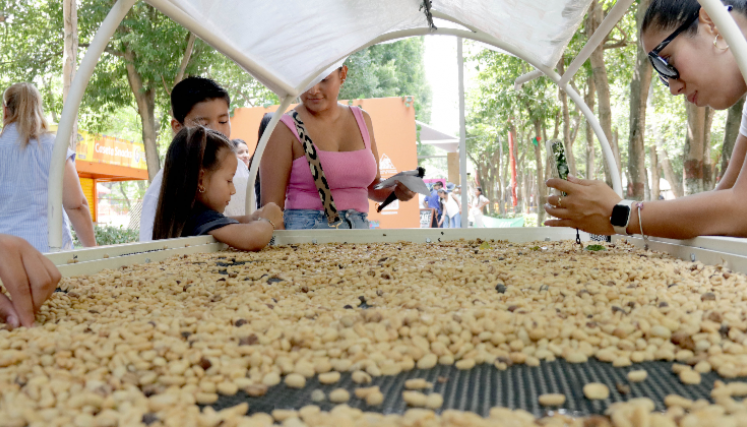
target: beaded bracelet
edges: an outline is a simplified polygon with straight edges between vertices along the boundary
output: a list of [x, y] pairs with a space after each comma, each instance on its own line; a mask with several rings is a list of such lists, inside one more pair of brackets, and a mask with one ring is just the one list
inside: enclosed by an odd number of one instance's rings
[[642, 220], [642, 211], [644, 207], [644, 203], [643, 202], [639, 202], [635, 205], [637, 206], [638, 217], [640, 232], [645, 243], [645, 248], [648, 249], [648, 243], [647, 245], [648, 239], [646, 235], [645, 235], [643, 231]]

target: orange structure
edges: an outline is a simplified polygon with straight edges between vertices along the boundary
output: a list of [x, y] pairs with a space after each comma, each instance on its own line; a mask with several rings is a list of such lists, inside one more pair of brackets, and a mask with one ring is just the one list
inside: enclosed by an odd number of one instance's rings
[[[99, 134], [94, 134], [79, 130], [75, 164], [82, 187], [87, 200], [93, 221], [98, 222], [98, 204], [97, 183], [138, 180], [148, 180], [148, 174], [143, 143], [134, 142]], [[56, 126], [51, 128], [56, 131]]]
[[[418, 167], [417, 154], [417, 143], [415, 119], [415, 111], [411, 101], [405, 98], [379, 98], [350, 101], [341, 101], [341, 103], [361, 108], [368, 112], [372, 119], [379, 157], [379, 165], [382, 178], [385, 179], [399, 172], [413, 170]], [[408, 202], [396, 201], [388, 206], [380, 213], [376, 213], [377, 203], [369, 201], [369, 219], [372, 228], [392, 229], [419, 228], [419, 210], [417, 197]], [[249, 147], [249, 151], [253, 152], [258, 141], [258, 131], [260, 122], [264, 114], [277, 111], [277, 106], [266, 107], [244, 108], [236, 109], [232, 120], [232, 139], [240, 138], [246, 141]], [[277, 126], [285, 126], [281, 122]]]

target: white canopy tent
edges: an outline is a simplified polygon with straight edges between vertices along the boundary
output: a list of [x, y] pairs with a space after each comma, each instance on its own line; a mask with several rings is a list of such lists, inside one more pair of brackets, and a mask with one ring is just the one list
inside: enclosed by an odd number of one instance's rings
[[[587, 45], [561, 78], [553, 69], [582, 20], [591, 0], [434, 0], [426, 5], [420, 0], [286, 0], [280, 1], [246, 0], [147, 0], [150, 4], [236, 62], [279, 96], [282, 101], [279, 110], [284, 113], [294, 99], [326, 75], [350, 54], [375, 44], [407, 37], [426, 35], [449, 35], [478, 41], [527, 61], [537, 70], [517, 80], [518, 85], [543, 75], [558, 83], [583, 112], [601, 143], [605, 159], [612, 172], [614, 190], [622, 195], [622, 187], [612, 151], [597, 119], [579, 95], [567, 83], [631, 5], [634, 0], [619, 0]], [[77, 72], [64, 107], [56, 139], [49, 179], [49, 245], [52, 251], [60, 251], [62, 236], [62, 185], [66, 149], [80, 102], [94, 68], [119, 24], [137, 0], [118, 0], [96, 34]], [[737, 26], [718, 0], [700, 0], [722, 31], [736, 55], [743, 73], [747, 72], [747, 44]], [[260, 161], [252, 163], [250, 183], [247, 187], [247, 212], [255, 207], [253, 184]], [[281, 115], [276, 113], [254, 154], [261, 158], [268, 139]], [[428, 23], [433, 18], [444, 19], [465, 28], [434, 28]], [[463, 128], [460, 144], [464, 148]]]
[[450, 135], [438, 130], [432, 126], [416, 120], [416, 125], [420, 126], [420, 143], [430, 145], [450, 153], [457, 153], [459, 146], [460, 140], [457, 136]]

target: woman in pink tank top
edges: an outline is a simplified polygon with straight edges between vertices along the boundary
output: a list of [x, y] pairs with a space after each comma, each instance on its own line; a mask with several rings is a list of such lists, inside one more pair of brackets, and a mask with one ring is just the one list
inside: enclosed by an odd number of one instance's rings
[[[338, 103], [339, 91], [347, 75], [347, 67], [343, 65], [301, 96], [302, 103], [295, 108], [315, 146], [341, 220], [336, 228], [368, 229], [368, 199], [382, 202], [394, 191], [399, 200], [408, 201], [416, 194], [399, 183], [393, 188], [378, 190], [373, 189], [381, 180], [379, 169], [377, 148], [370, 116], [360, 108], [344, 106]], [[261, 204], [274, 202], [284, 209], [285, 229], [330, 228], [315, 184], [293, 119], [287, 113], [282, 118], [269, 141], [260, 166]]]

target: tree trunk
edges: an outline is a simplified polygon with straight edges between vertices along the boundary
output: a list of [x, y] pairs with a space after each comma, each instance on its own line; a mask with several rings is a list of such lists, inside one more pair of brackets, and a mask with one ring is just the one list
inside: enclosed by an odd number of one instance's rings
[[711, 158], [711, 129], [715, 110], [709, 107], [706, 107], [706, 111], [704, 124], [703, 135], [703, 187], [702, 191], [709, 191], [714, 189], [713, 162]]
[[[598, 115], [600, 124], [608, 140], [612, 145], [612, 114], [611, 110], [609, 80], [604, 59], [604, 46], [601, 44], [592, 54], [590, 58], [592, 67], [592, 73], [598, 100]], [[604, 16], [602, 4], [598, 0], [594, 0], [589, 13], [591, 24], [591, 31], [587, 34], [592, 34], [599, 26], [603, 20]], [[610, 166], [605, 159], [603, 163], [605, 172], [606, 181], [610, 187], [612, 183]]]
[[740, 133], [740, 126], [742, 118], [742, 111], [744, 106], [745, 100], [743, 97], [740, 101], [729, 109], [724, 134], [724, 138], [722, 147], [722, 151], [718, 181], [722, 178], [731, 160], [736, 140]]
[[499, 204], [499, 215], [502, 216], [505, 214], [505, 207], [503, 202], [505, 185], [503, 170], [504, 159], [503, 146], [501, 141], [497, 137], [496, 139], [498, 146], [498, 160], [496, 164], [498, 173], [496, 182], [498, 183], [497, 190], [497, 200]]
[[152, 181], [157, 173], [160, 169], [160, 162], [157, 147], [157, 122], [155, 118], [155, 90], [152, 86], [145, 88], [142, 78], [135, 68], [134, 63], [134, 54], [130, 51], [126, 51], [125, 56], [128, 81], [135, 98], [141, 120], [142, 128], [143, 141], [145, 149], [146, 161], [148, 167], [149, 181]]
[[[645, 130], [647, 102], [652, 75], [652, 68], [646, 52], [642, 49], [638, 48], [633, 78], [631, 82], [630, 99], [630, 109], [629, 120], [630, 128], [628, 148], [628, 173], [631, 180], [627, 183], [633, 200], [643, 200], [645, 183], [647, 179], [645, 165]], [[640, 27], [650, 0], [640, 0], [636, 15], [636, 21]], [[656, 163], [652, 163], [652, 167], [656, 168]]]
[[683, 168], [684, 166], [683, 181], [685, 195], [695, 194], [703, 191], [703, 166], [704, 142], [704, 133], [706, 117], [706, 107], [700, 108], [686, 101], [687, 121], [688, 125], [684, 155]]
[[650, 146], [649, 149], [650, 160], [651, 182], [650, 188], [651, 194], [651, 200], [658, 200], [660, 193], [660, 181], [659, 162], [655, 146]]
[[[67, 99], [71, 85], [74, 78], [77, 67], [78, 32], [77, 4], [76, 0], [63, 0], [64, 41], [63, 60], [63, 104]], [[77, 116], [76, 114], [69, 144], [71, 150], [75, 151], [77, 144], [77, 137], [78, 133], [77, 122]]]
[[[543, 226], [545, 215], [544, 206], [547, 198], [542, 157], [543, 150], [541, 148], [539, 143], [534, 148], [537, 173], [537, 226], [539, 227]], [[535, 119], [533, 125], [534, 123], [535, 134], [538, 136], [544, 133], [540, 119]]]
[[[590, 123], [586, 122], [585, 130], [586, 136], [586, 179], [593, 180], [595, 176], [595, 156], [594, 133]], [[587, 91], [585, 95], [585, 101], [591, 110], [594, 111], [595, 105], [595, 88], [593, 79], [590, 76], [587, 81]]]

